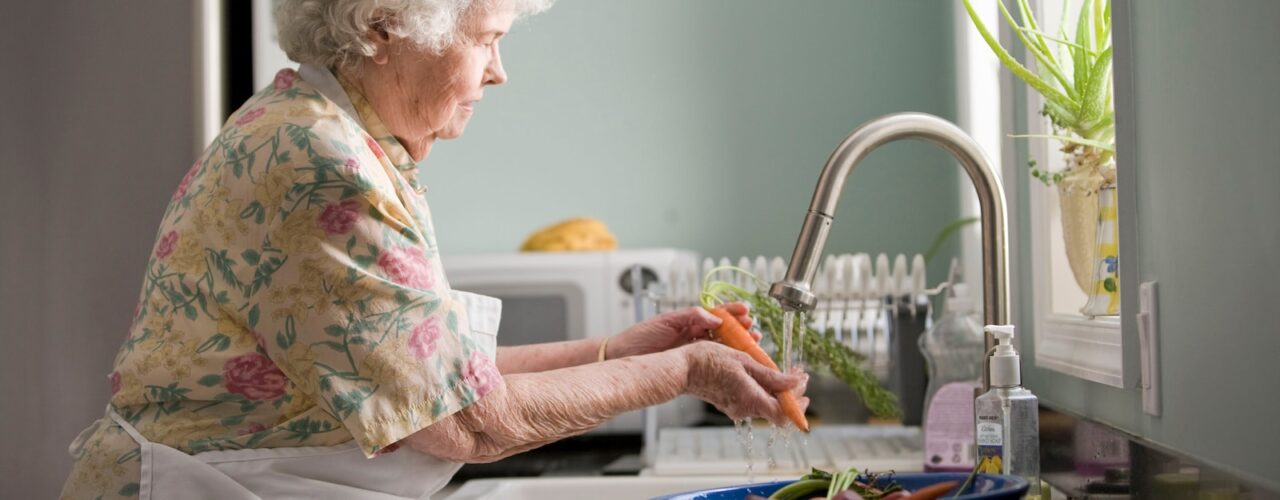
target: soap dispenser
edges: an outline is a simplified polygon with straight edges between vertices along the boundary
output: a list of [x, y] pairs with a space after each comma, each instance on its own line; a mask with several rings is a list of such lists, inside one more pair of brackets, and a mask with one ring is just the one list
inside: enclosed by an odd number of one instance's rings
[[987, 364], [990, 376], [990, 390], [975, 399], [975, 409], [977, 460], [979, 472], [1022, 476], [1032, 485], [1027, 498], [1040, 498], [1039, 478], [1038, 403], [1036, 396], [1021, 385], [1019, 356], [1013, 345], [1014, 325], [988, 325], [983, 329], [996, 339], [997, 345], [988, 351]]

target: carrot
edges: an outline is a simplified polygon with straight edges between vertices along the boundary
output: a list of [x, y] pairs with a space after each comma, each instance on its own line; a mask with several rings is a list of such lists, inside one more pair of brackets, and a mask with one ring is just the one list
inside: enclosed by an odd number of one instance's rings
[[907, 497], [907, 500], [933, 500], [937, 499], [958, 485], [960, 481], [948, 481], [946, 482], [938, 483], [918, 490]]
[[[756, 361], [775, 370], [779, 370], [777, 366], [736, 318], [722, 307], [716, 307], [707, 309], [722, 320], [722, 324], [716, 328], [714, 333], [721, 343], [738, 350], [746, 353]], [[789, 391], [784, 391], [775, 394], [784, 413], [803, 432], [809, 432], [809, 426], [806, 418], [801, 410], [794, 394]]]

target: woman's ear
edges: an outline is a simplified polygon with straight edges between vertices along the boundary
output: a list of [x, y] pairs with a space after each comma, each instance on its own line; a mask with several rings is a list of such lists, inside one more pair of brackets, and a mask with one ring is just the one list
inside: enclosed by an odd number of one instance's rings
[[376, 64], [386, 64], [389, 59], [389, 55], [392, 42], [391, 37], [387, 29], [387, 24], [389, 20], [386, 16], [382, 16], [376, 21], [370, 25], [370, 30], [366, 37], [374, 46], [374, 52], [370, 58], [371, 61]]

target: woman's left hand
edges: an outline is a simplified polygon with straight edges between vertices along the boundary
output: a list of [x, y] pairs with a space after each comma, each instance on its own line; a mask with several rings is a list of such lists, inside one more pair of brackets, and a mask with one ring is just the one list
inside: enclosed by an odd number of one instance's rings
[[[701, 340], [711, 339], [711, 331], [721, 324], [721, 320], [701, 307], [692, 307], [662, 314], [632, 326], [610, 339], [605, 359], [614, 359], [663, 351]], [[749, 332], [752, 324], [748, 308], [745, 304], [736, 302], [723, 305]], [[759, 332], [751, 331], [757, 342], [760, 338]]]

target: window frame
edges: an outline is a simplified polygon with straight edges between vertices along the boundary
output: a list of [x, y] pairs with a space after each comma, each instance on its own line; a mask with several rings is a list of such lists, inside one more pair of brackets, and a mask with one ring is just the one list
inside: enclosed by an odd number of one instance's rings
[[[1043, 186], [1039, 180], [1027, 175], [1025, 183], [1017, 182], [1016, 188], [1024, 193], [1028, 202], [1031, 264], [1029, 296], [1033, 313], [1034, 363], [1039, 367], [1113, 387], [1125, 387], [1125, 378], [1121, 316], [1091, 318], [1080, 314], [1067, 314], [1054, 310], [1053, 287], [1074, 290], [1075, 285], [1069, 270], [1056, 276], [1044, 270], [1052, 269], [1056, 260], [1065, 265], [1065, 256], [1055, 259], [1054, 251], [1061, 252], [1060, 246], [1055, 247], [1051, 239], [1062, 232], [1056, 208], [1057, 197], [1052, 188]], [[1006, 133], [1049, 134], [1053, 132], [1048, 120], [1039, 113], [1044, 99], [1036, 92], [1028, 90], [1022, 103], [1027, 129], [1024, 133], [1015, 131], [1012, 123], [1006, 124]], [[1061, 169], [1062, 159], [1053, 140], [1041, 138], [1027, 138], [1027, 152], [1038, 164], [1053, 169]], [[1032, 8], [1045, 25], [1056, 25], [1061, 3], [1069, 0], [1030, 0]], [[1124, 249], [1127, 221], [1122, 218], [1120, 225], [1121, 248]], [[1023, 85], [1019, 80], [1009, 78], [1002, 81]], [[1126, 195], [1124, 189], [1116, 189], [1118, 198]], [[1054, 2], [1053, 8], [1045, 9], [1046, 2]]]

